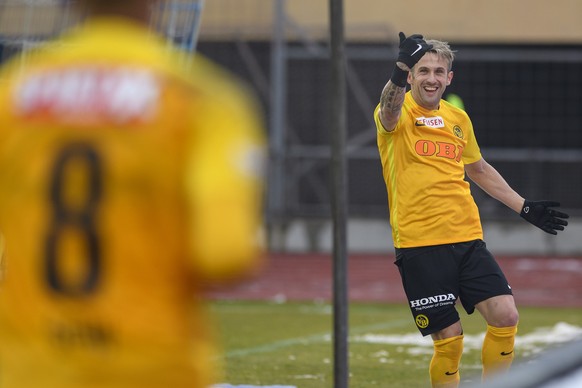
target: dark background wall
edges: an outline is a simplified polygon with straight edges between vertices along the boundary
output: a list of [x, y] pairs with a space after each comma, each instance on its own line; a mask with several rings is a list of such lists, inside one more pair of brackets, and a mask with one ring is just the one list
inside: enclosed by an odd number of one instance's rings
[[[582, 214], [582, 86], [582, 45], [456, 45], [452, 41], [451, 46], [458, 52], [454, 66], [454, 80], [446, 92], [460, 95], [472, 120], [484, 157], [493, 164], [517, 191], [530, 198], [549, 198], [559, 200], [573, 215]], [[329, 175], [326, 157], [318, 154], [293, 153], [294, 150], [307, 146], [321, 150], [326, 148], [330, 139], [328, 94], [329, 80], [328, 59], [323, 56], [308, 58], [290, 58], [287, 62], [287, 116], [287, 167], [290, 182], [286, 191], [286, 215], [291, 216], [327, 216], [329, 195], [326, 183]], [[349, 194], [351, 214], [357, 216], [386, 217], [386, 195], [373, 133], [372, 112], [394, 63], [391, 57], [394, 48], [388, 46], [359, 44], [350, 46], [354, 51], [348, 50], [349, 67], [358, 78], [359, 85], [368, 99], [366, 109], [351, 87], [348, 99], [348, 117], [349, 137], [360, 136], [367, 131], [372, 133], [360, 148], [361, 153], [349, 157]], [[267, 81], [270, 74], [270, 44], [265, 42], [246, 43], [256, 60], [254, 72], [241, 59], [237, 43], [200, 42], [198, 51], [229, 68], [258, 88], [256, 73], [258, 67]], [[474, 193], [485, 218], [502, 218], [510, 215], [510, 211], [475, 188]], [[263, 88], [260, 95], [268, 117], [270, 105], [268, 91]], [[362, 48], [375, 53], [371, 56], [357, 54]]]

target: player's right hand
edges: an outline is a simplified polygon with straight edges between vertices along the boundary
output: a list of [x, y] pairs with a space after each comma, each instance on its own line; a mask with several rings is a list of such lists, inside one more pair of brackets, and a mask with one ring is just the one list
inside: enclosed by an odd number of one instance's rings
[[400, 42], [399, 47], [399, 52], [397, 62], [401, 62], [405, 64], [410, 70], [417, 63], [428, 50], [432, 49], [433, 45], [427, 44], [422, 35], [418, 34], [414, 34], [408, 37], [402, 32], [400, 32], [399, 35]]

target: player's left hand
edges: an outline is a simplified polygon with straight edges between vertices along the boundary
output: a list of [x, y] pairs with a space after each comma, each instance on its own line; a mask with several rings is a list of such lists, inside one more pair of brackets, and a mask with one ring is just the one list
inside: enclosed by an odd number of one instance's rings
[[561, 231], [569, 224], [565, 219], [569, 218], [568, 214], [552, 209], [550, 207], [559, 207], [561, 203], [553, 201], [530, 201], [526, 199], [522, 208], [520, 215], [522, 218], [546, 232], [550, 234], [557, 235], [557, 231]]

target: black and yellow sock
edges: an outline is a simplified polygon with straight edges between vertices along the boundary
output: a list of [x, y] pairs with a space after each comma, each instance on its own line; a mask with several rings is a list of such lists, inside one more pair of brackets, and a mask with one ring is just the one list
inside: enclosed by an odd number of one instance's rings
[[505, 327], [494, 327], [488, 325], [482, 348], [482, 360], [483, 368], [482, 379], [485, 380], [498, 373], [502, 373], [508, 370], [511, 365], [514, 358], [514, 348], [515, 336], [517, 332], [517, 326]]
[[440, 340], [434, 340], [434, 353], [431, 361], [429, 370], [431, 383], [433, 388], [454, 388], [458, 387], [460, 380], [460, 376], [459, 367], [461, 358], [463, 351], [463, 335], [453, 337]]

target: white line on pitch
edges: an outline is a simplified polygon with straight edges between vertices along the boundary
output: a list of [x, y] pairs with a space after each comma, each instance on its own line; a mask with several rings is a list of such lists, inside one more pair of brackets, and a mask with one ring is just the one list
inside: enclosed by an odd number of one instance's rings
[[[331, 341], [332, 334], [328, 332], [329, 333], [320, 334], [272, 342], [267, 344], [251, 348], [234, 350], [228, 351], [223, 355], [227, 358], [232, 358], [250, 355], [250, 354], [265, 353], [271, 352], [283, 348], [298, 345], [310, 345], [318, 343], [327, 342]], [[403, 319], [397, 321], [356, 327], [350, 330], [350, 334], [356, 334], [373, 330], [391, 329], [398, 327], [402, 327], [410, 323], [410, 319]]]

